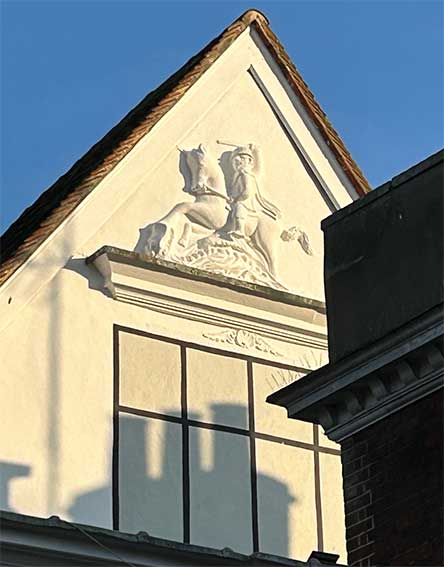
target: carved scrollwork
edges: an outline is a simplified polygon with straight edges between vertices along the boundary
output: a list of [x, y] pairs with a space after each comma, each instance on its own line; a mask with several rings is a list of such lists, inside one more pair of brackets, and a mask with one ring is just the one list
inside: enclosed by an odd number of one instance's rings
[[233, 345], [250, 350], [257, 350], [261, 352], [271, 354], [277, 356], [283, 356], [279, 352], [272, 348], [267, 341], [258, 335], [242, 329], [232, 329], [214, 333], [203, 333], [204, 337], [218, 343], [224, 343]]

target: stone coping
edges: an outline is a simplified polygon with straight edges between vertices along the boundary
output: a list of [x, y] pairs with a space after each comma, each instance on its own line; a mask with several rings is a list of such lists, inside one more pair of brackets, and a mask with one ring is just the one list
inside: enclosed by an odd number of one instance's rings
[[301, 296], [285, 291], [277, 290], [261, 285], [247, 282], [201, 270], [158, 258], [154, 256], [148, 256], [111, 246], [105, 245], [86, 259], [86, 264], [92, 264], [99, 256], [106, 255], [110, 261], [116, 261], [125, 264], [153, 271], [169, 274], [176, 277], [194, 280], [234, 290], [238, 292], [290, 305], [311, 309], [325, 315], [326, 311], [325, 302]]
[[326, 218], [321, 223], [321, 227], [323, 231], [330, 226], [340, 221], [364, 207], [368, 206], [376, 200], [382, 197], [391, 190], [401, 185], [444, 161], [444, 150], [441, 150], [403, 172], [394, 177], [357, 200], [337, 211]]

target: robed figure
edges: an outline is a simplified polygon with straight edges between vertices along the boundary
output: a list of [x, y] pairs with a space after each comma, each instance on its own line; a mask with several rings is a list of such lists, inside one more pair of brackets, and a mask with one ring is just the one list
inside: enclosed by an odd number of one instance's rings
[[232, 183], [229, 189], [230, 207], [226, 233], [232, 238], [249, 238], [256, 232], [260, 215], [266, 215], [275, 221], [281, 217], [281, 211], [274, 205], [262, 196], [258, 180], [260, 172], [261, 160], [259, 148], [254, 143], [242, 146], [238, 146], [231, 154], [231, 165], [233, 169]]

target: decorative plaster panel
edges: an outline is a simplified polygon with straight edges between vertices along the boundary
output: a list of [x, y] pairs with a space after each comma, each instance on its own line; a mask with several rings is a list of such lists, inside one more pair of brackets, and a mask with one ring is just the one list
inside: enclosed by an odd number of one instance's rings
[[263, 338], [256, 334], [240, 329], [230, 329], [232, 330], [227, 330], [216, 333], [204, 333], [203, 336], [217, 343], [222, 343], [235, 345], [250, 350], [255, 350], [278, 356], [282, 356], [282, 354], [272, 348]]
[[314, 255], [308, 236], [303, 230], [296, 226], [284, 228], [281, 221], [281, 212], [277, 206], [264, 197], [261, 185], [262, 152], [257, 144], [236, 145], [217, 140], [218, 144], [235, 148], [216, 159], [203, 144], [191, 150], [181, 150], [180, 170], [184, 177], [185, 184], [182, 190], [194, 198], [193, 202], [187, 201], [176, 204], [167, 215], [140, 230], [140, 237], [135, 250], [146, 256], [155, 256], [214, 273], [279, 289], [286, 289], [279, 276], [277, 269], [277, 256], [279, 240], [287, 243], [296, 240], [307, 255]]

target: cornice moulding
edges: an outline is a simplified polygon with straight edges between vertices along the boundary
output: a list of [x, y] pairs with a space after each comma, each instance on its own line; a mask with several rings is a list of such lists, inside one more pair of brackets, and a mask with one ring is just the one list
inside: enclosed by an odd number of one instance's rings
[[268, 402], [287, 408], [289, 417], [322, 425], [328, 437], [334, 441], [340, 441], [384, 418], [410, 404], [442, 388], [444, 384], [443, 329], [442, 304], [398, 332], [342, 361], [322, 367], [310, 374], [309, 380], [303, 379], [269, 396]]
[[102, 274], [104, 287], [115, 300], [186, 319], [202, 322], [221, 330], [234, 329], [256, 334], [276, 341], [325, 350], [327, 346], [325, 311], [324, 305], [318, 301], [222, 277], [216, 276], [156, 259], [143, 259], [140, 254], [109, 247], [103, 247], [85, 261], [93, 265]]

